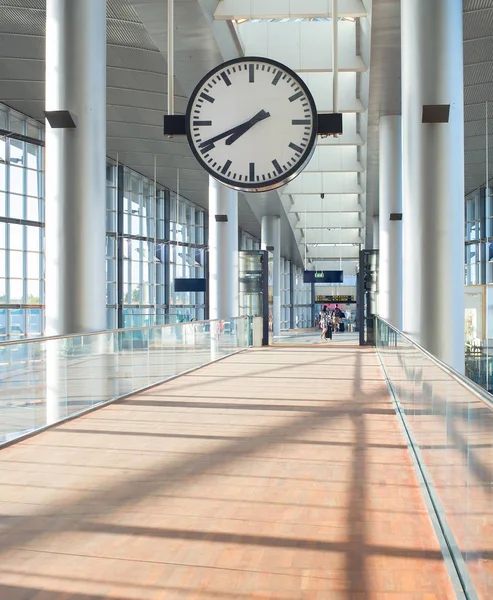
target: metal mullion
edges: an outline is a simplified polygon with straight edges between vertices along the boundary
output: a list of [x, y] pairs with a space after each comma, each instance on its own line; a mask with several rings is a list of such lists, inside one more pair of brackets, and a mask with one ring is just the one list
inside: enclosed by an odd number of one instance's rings
[[[5, 267], [5, 295], [6, 303], [10, 304], [11, 299], [10, 294], [10, 254], [11, 250], [10, 237], [10, 225], [8, 224], [10, 221], [10, 146], [10, 140], [6, 139], [5, 158], [6, 162], [5, 171], [5, 196], [6, 203], [5, 207], [7, 220], [6, 219], [5, 238], [5, 258], [6, 262]], [[7, 310], [6, 317], [6, 324], [5, 333], [8, 340], [10, 335], [10, 314]]]
[[[23, 282], [23, 292], [22, 301], [27, 304], [28, 302], [28, 278], [29, 274], [28, 270], [27, 237], [27, 226], [23, 225], [22, 236], [23, 241], [22, 246]], [[27, 147], [25, 142], [22, 142], [23, 146], [23, 174], [22, 178], [23, 184], [22, 207], [22, 217], [25, 219], [27, 215], [27, 171], [28, 173], [27, 164]], [[24, 332], [27, 333], [27, 326], [26, 311], [25, 309], [23, 314], [24, 328]]]
[[117, 252], [117, 279], [116, 283], [117, 289], [117, 325], [118, 329], [123, 328], [124, 283], [124, 244], [125, 242], [123, 234], [124, 228], [124, 169], [122, 165], [118, 165], [116, 176], [116, 230]]

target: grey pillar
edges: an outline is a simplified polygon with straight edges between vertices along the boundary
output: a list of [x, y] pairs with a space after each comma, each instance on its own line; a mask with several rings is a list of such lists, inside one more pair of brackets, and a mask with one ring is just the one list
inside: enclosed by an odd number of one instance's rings
[[238, 316], [239, 307], [238, 282], [238, 193], [220, 183], [213, 178], [209, 177], [209, 316], [210, 320], [234, 318]]
[[387, 320], [398, 329], [402, 329], [402, 222], [400, 218], [402, 211], [401, 142], [401, 116], [385, 116], [380, 118], [379, 127], [379, 280], [378, 311], [380, 316]]
[[280, 335], [281, 311], [281, 298], [280, 255], [280, 217], [276, 216], [263, 216], [261, 223], [261, 249], [272, 249], [273, 257], [273, 335]]
[[[462, 0], [402, 0], [401, 7], [402, 39], [402, 137], [403, 265], [403, 329], [437, 357], [463, 373], [464, 367], [464, 144]], [[450, 105], [448, 122], [423, 122], [423, 105]]]
[[46, 224], [45, 247], [46, 273], [46, 335], [55, 335], [104, 330], [106, 321], [106, 276], [105, 272], [106, 196], [106, 2], [99, 0], [85, 0], [81, 3], [70, 0], [46, 0], [46, 111], [67, 110], [74, 115], [76, 129], [53, 128], [46, 122]]

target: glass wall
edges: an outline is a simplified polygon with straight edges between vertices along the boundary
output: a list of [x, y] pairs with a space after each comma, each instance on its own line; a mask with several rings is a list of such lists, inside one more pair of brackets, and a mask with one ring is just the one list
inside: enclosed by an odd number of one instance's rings
[[293, 296], [294, 328], [306, 328], [313, 327], [312, 312], [312, 299], [311, 284], [307, 284], [303, 282], [303, 268], [293, 265], [293, 273], [292, 277], [293, 281]]
[[291, 262], [281, 257], [280, 271], [281, 289], [281, 317], [280, 330], [292, 329], [291, 320], [291, 306], [292, 300], [291, 295]]
[[[206, 249], [205, 212], [183, 198], [126, 167], [108, 160], [106, 171], [106, 224], [107, 328], [112, 329], [122, 327], [140, 327], [179, 320], [203, 319], [205, 315], [205, 293], [181, 294], [174, 292], [174, 277], [206, 277]], [[40, 335], [44, 332], [44, 156], [43, 125], [32, 120], [0, 104], [0, 341]]]
[[205, 235], [205, 211], [197, 207], [187, 200], [179, 196], [174, 192], [170, 193], [170, 241], [169, 252], [170, 274], [169, 313], [171, 323], [205, 319], [205, 308], [206, 300], [204, 292], [175, 292], [174, 285], [175, 278], [206, 278], [206, 262], [207, 256]]
[[44, 214], [43, 167], [44, 155], [42, 126], [0, 104], [0, 129], [10, 133], [0, 137], [0, 341], [39, 335], [43, 332], [44, 310], [43, 286], [44, 268], [43, 264]]
[[484, 284], [484, 274], [482, 270], [482, 252], [485, 247], [485, 241], [481, 242], [481, 239], [484, 233], [483, 220], [484, 211], [483, 200], [480, 190], [477, 190], [466, 198], [465, 207], [465, 238], [466, 242], [465, 253], [465, 281], [466, 285], [475, 285]]
[[144, 327], [166, 322], [166, 293], [167, 283], [165, 265], [167, 255], [166, 248], [169, 241], [169, 224], [166, 218], [166, 190], [155, 187], [153, 182], [147, 178], [124, 167], [120, 167], [123, 171], [120, 175], [120, 183], [123, 179], [122, 200], [119, 237], [122, 244], [121, 251], [123, 263], [120, 276], [121, 284], [120, 296], [123, 306], [123, 327]]

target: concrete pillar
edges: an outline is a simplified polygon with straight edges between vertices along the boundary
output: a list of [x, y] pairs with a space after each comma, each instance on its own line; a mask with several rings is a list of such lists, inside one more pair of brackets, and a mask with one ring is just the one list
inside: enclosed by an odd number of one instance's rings
[[[45, 179], [46, 194], [45, 217], [46, 334], [50, 336], [104, 330], [106, 325], [106, 275], [105, 270], [106, 214], [106, 3], [99, 0], [76, 2], [72, 0], [46, 0], [46, 111], [71, 111], [76, 128], [52, 128], [47, 120], [46, 126]], [[71, 379], [69, 369], [70, 356], [67, 352], [72, 341], [52, 341], [47, 347], [47, 423], [54, 423], [67, 414], [68, 398], [77, 393], [88, 397], [88, 403], [107, 399], [106, 385], [108, 381], [101, 344], [102, 336], [84, 340], [84, 349], [91, 357], [90, 368], [101, 377], [90, 380], [91, 388], [71, 391]]]
[[280, 217], [276, 216], [263, 216], [261, 223], [261, 248], [265, 250], [269, 249], [273, 254], [273, 335], [280, 335], [281, 311], [281, 289], [280, 264], [281, 260], [280, 251]]
[[106, 208], [106, 3], [99, 0], [85, 0], [81, 3], [70, 0], [46, 0], [46, 111], [69, 110], [75, 117], [76, 129], [53, 128], [46, 122], [46, 230], [45, 241], [46, 279], [46, 335], [58, 335], [104, 330], [106, 321], [106, 275], [105, 270]]
[[380, 316], [388, 321], [398, 329], [402, 329], [402, 222], [398, 216], [402, 214], [401, 131], [401, 116], [381, 116], [379, 124], [379, 282], [378, 311]]
[[[464, 144], [462, 0], [401, 0], [402, 41], [402, 179], [403, 225], [403, 329], [431, 353], [458, 370], [464, 372]], [[450, 105], [450, 113], [446, 122], [423, 122], [423, 109], [425, 105]]]
[[224, 320], [237, 317], [239, 310], [238, 279], [238, 193], [210, 177], [209, 182], [209, 314], [210, 320], [219, 319]]

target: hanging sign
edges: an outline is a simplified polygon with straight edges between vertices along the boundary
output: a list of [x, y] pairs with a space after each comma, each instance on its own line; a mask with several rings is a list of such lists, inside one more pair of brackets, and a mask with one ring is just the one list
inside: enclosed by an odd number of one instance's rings
[[343, 283], [343, 270], [339, 271], [304, 271], [303, 280], [304, 283]]
[[319, 295], [315, 297], [317, 303], [355, 303], [355, 298], [351, 295]]

